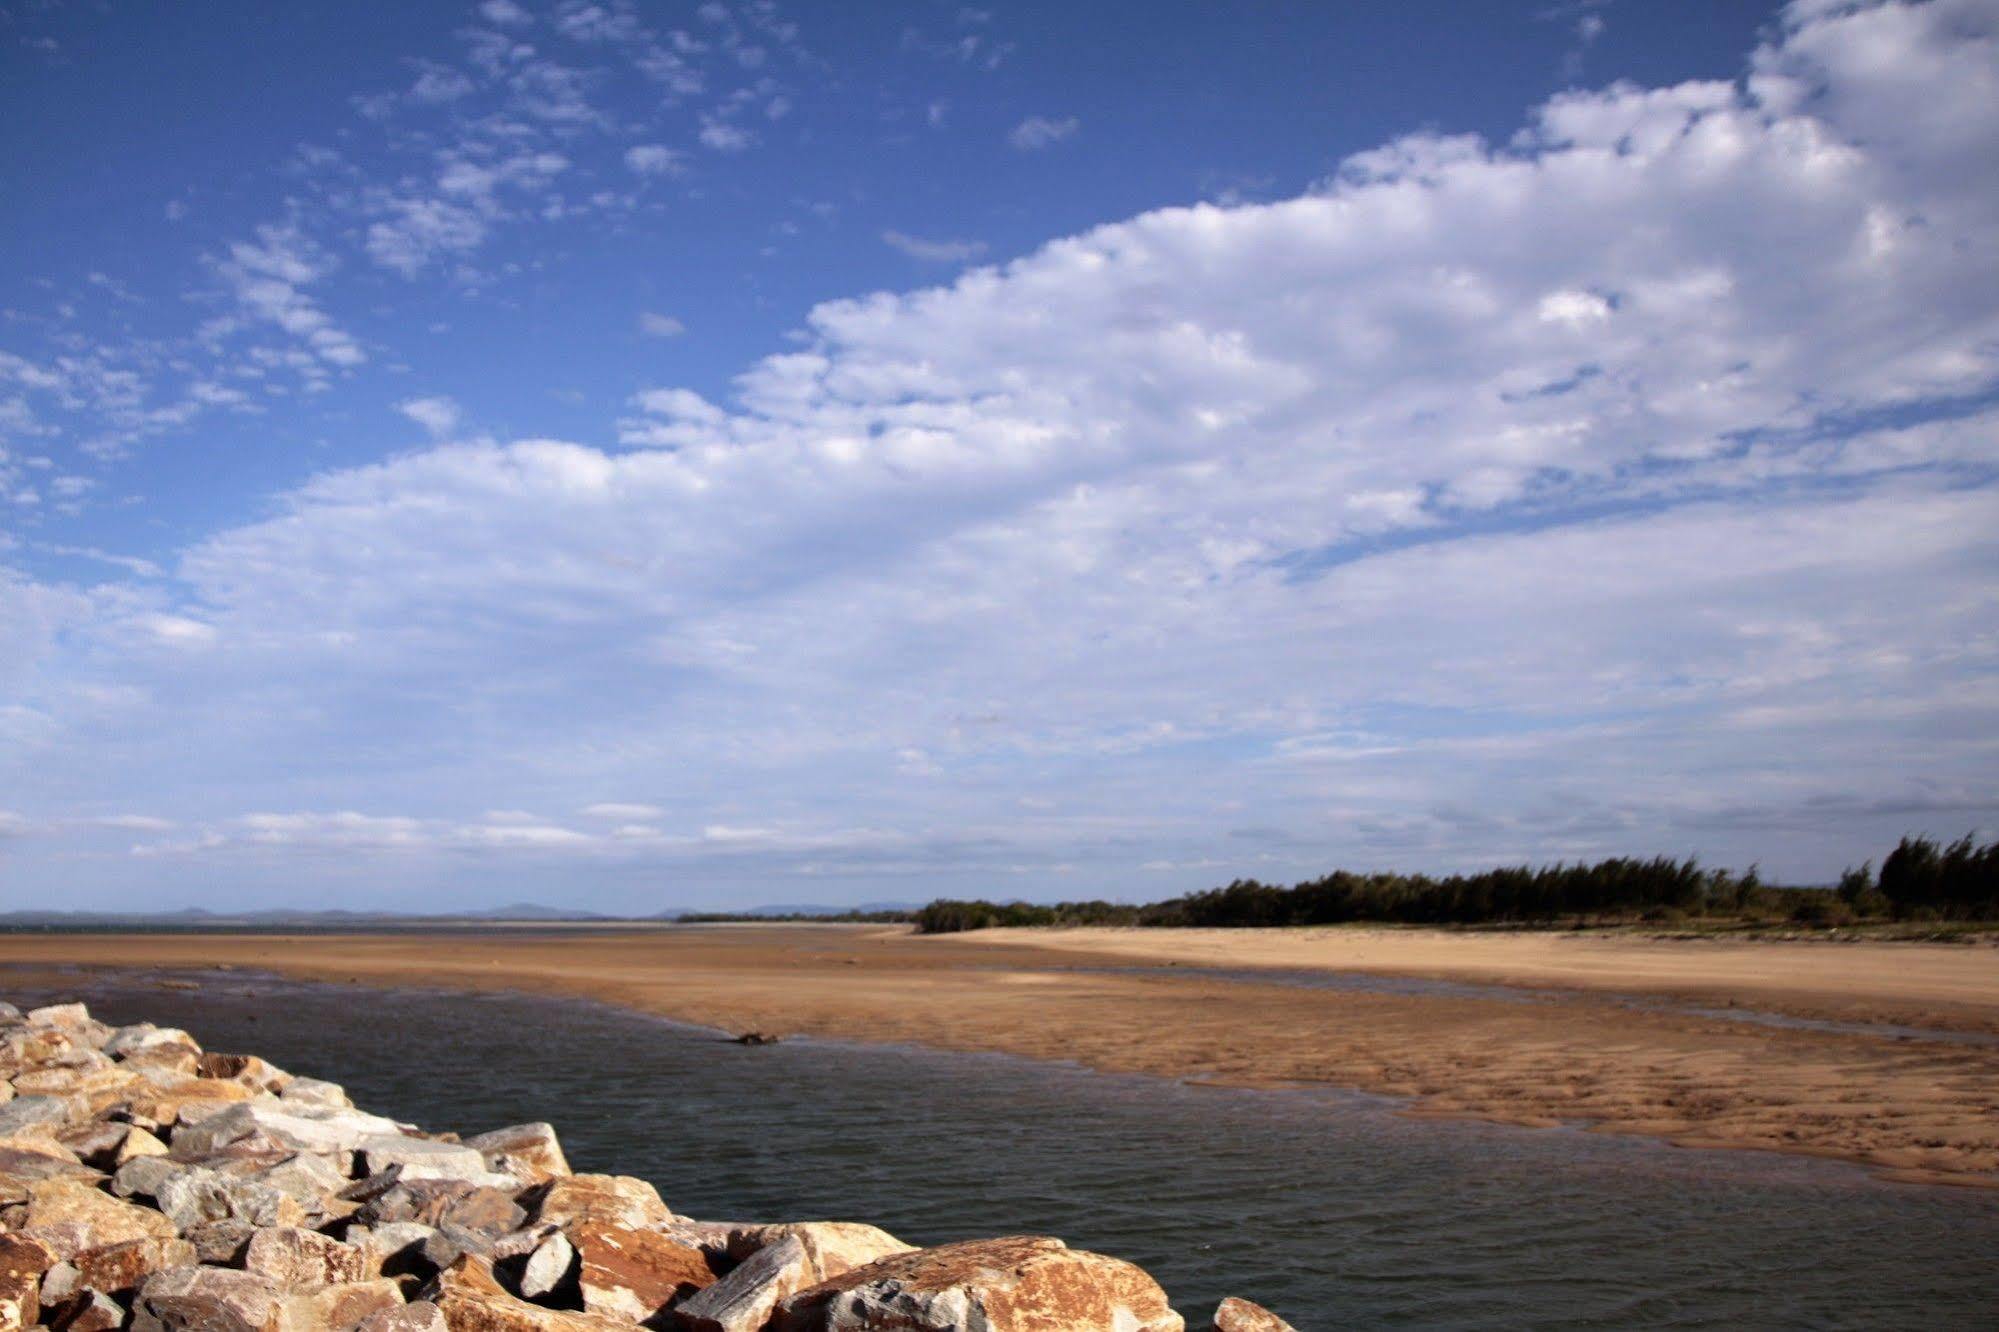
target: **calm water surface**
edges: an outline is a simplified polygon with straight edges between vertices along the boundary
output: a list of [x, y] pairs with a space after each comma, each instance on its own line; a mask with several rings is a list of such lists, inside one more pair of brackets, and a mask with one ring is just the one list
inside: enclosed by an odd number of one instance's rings
[[199, 992], [162, 988], [157, 978], [78, 972], [60, 994], [0, 984], [0, 995], [21, 1003], [79, 996], [108, 1020], [185, 1025], [211, 1048], [258, 1052], [291, 1070], [341, 1081], [363, 1106], [432, 1128], [478, 1129], [539, 1118], [557, 1123], [575, 1168], [649, 1177], [676, 1211], [706, 1219], [864, 1218], [918, 1244], [995, 1233], [1045, 1233], [1138, 1262], [1158, 1277], [1197, 1328], [1225, 1293], [1257, 1298], [1306, 1330], [1359, 1326], [1458, 1328], [1613, 1326], [1999, 1328], [1999, 1192], [1888, 1185], [1841, 1164], [1752, 1153], [1688, 1152], [1629, 1138], [1402, 1119], [1387, 1102], [1352, 1095], [1212, 1089], [993, 1057], [807, 1041], [745, 1050], [704, 1031], [598, 1005], [512, 996], [473, 997], [207, 975]]

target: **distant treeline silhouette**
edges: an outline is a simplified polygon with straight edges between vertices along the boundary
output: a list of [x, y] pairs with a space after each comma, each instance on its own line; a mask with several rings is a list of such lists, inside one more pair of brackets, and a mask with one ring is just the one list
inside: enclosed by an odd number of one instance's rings
[[1766, 886], [1754, 867], [1745, 872], [1703, 868], [1695, 858], [1611, 858], [1592, 864], [1503, 867], [1467, 875], [1336, 872], [1286, 888], [1243, 878], [1221, 887], [1143, 906], [1087, 900], [1049, 905], [939, 899], [914, 914], [921, 933], [937, 934], [1003, 926], [1124, 925], [1175, 927], [1249, 927], [1373, 922], [1415, 924], [1526, 924], [1634, 920], [1671, 921], [1702, 917], [1840, 924], [1860, 919], [1999, 920], [1999, 840], [1979, 848], [1969, 836], [1945, 847], [1926, 838], [1904, 837], [1875, 876], [1870, 865], [1847, 871], [1836, 890]]

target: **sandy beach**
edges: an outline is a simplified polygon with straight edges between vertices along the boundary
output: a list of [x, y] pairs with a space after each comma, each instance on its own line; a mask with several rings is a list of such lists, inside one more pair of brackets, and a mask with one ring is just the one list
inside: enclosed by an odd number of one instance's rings
[[[1007, 930], [922, 939], [901, 928], [769, 925], [605, 931], [499, 929], [455, 934], [16, 935], [0, 937], [0, 959], [19, 983], [46, 966], [263, 969], [328, 981], [512, 990], [593, 998], [712, 1026], [988, 1051], [1216, 1083], [1333, 1085], [1409, 1098], [1409, 1112], [1652, 1135], [1692, 1147], [1769, 1149], [1849, 1159], [1901, 1180], [1999, 1186], [1999, 948], [1983, 945], [1664, 940], [1619, 935], [1351, 929], [1280, 931]], [[1892, 1024], [1917, 1031], [1847, 1030], [1856, 1024]], [[1401, 978], [1370, 989], [1364, 977]]]

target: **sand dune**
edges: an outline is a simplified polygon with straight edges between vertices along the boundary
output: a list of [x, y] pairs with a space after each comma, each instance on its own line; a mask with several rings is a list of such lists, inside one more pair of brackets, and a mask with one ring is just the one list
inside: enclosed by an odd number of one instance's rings
[[[1999, 949], [1916, 945], [1726, 944], [1540, 934], [1468, 935], [1414, 931], [1006, 931], [932, 939], [871, 927], [770, 926], [595, 933], [509, 930], [445, 936], [15, 936], [0, 938], [0, 964], [262, 968], [329, 980], [531, 991], [592, 997], [700, 1023], [1073, 1060], [1095, 1067], [1229, 1083], [1338, 1085], [1410, 1097], [1412, 1113], [1479, 1116], [1529, 1124], [1577, 1123], [1708, 1147], [1764, 1148], [1853, 1159], [1904, 1179], [1999, 1185], [1999, 1044], [1975, 1039], [1999, 1028]], [[1187, 973], [1191, 967], [1334, 969], [1507, 985], [1501, 993], [1385, 993], [1234, 981]], [[1752, 1006], [1816, 1020], [1887, 1020], [1975, 1037], [1966, 1041], [1757, 1025], [1697, 1011], [1681, 1000]]]

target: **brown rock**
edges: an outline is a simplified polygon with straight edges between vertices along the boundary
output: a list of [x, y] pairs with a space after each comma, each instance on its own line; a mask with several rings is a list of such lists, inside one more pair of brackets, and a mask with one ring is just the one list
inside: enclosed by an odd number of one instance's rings
[[399, 1286], [392, 1280], [370, 1280], [332, 1284], [289, 1292], [280, 1300], [279, 1319], [283, 1332], [350, 1332], [371, 1317], [397, 1312], [405, 1305]]
[[251, 1273], [209, 1266], [172, 1268], [152, 1275], [141, 1286], [133, 1303], [133, 1332], [280, 1332], [280, 1294], [265, 1278]]
[[540, 1183], [572, 1173], [552, 1126], [543, 1121], [498, 1129], [466, 1139], [463, 1145], [480, 1152], [490, 1170], [510, 1174], [526, 1183]]
[[398, 1309], [373, 1313], [357, 1325], [356, 1332], [451, 1332], [438, 1306], [427, 1301], [418, 1301], [403, 1306]]
[[73, 1260], [82, 1285], [112, 1295], [118, 1295], [133, 1290], [154, 1272], [173, 1267], [194, 1265], [199, 1261], [194, 1246], [181, 1238], [146, 1237], [89, 1249], [77, 1254]]
[[0, 1233], [0, 1329], [25, 1328], [36, 1323], [40, 1315], [39, 1293], [43, 1275], [57, 1263], [59, 1255], [49, 1246], [29, 1237]]
[[1212, 1320], [1215, 1332], [1297, 1332], [1291, 1324], [1259, 1305], [1234, 1297], [1223, 1299]]
[[115, 1169], [132, 1160], [144, 1157], [165, 1157], [169, 1150], [166, 1144], [149, 1131], [136, 1125], [128, 1125], [108, 1168]]
[[585, 1221], [569, 1224], [566, 1231], [578, 1254], [577, 1277], [586, 1311], [643, 1322], [661, 1312], [673, 1302], [713, 1283], [717, 1277], [705, 1253], [655, 1232]]
[[727, 1249], [732, 1260], [743, 1261], [766, 1246], [794, 1237], [801, 1241], [810, 1266], [811, 1284], [825, 1281], [856, 1268], [895, 1254], [911, 1252], [914, 1248], [875, 1226], [862, 1223], [817, 1221], [734, 1228]]
[[67, 1298], [49, 1324], [57, 1332], [112, 1332], [125, 1326], [126, 1310], [116, 1299], [101, 1291], [85, 1288]]
[[256, 1231], [243, 1252], [243, 1269], [265, 1277], [281, 1289], [363, 1282], [369, 1277], [367, 1257], [362, 1250], [314, 1231], [293, 1227], [275, 1227]]
[[237, 1083], [254, 1091], [277, 1093], [291, 1080], [292, 1075], [257, 1056], [206, 1052], [197, 1058], [197, 1074], [204, 1079]]
[[628, 1321], [575, 1312], [543, 1308], [511, 1296], [500, 1286], [483, 1260], [468, 1256], [439, 1274], [424, 1290], [421, 1297], [437, 1305], [450, 1332], [632, 1332]]
[[161, 1213], [182, 1230], [211, 1221], [238, 1220], [257, 1226], [298, 1226], [304, 1219], [304, 1209], [296, 1198], [254, 1180], [234, 1177], [217, 1171], [198, 1168], [179, 1172], [159, 1185], [154, 1196]]
[[791, 1235], [762, 1248], [715, 1283], [698, 1292], [673, 1308], [674, 1325], [689, 1332], [757, 1332], [765, 1326], [779, 1302], [814, 1284], [811, 1261], [800, 1238]]
[[51, 1247], [66, 1260], [87, 1249], [147, 1237], [172, 1239], [177, 1231], [172, 1221], [157, 1212], [116, 1199], [87, 1184], [69, 1180], [46, 1180], [31, 1185], [22, 1229], [47, 1236]]
[[892, 1327], [911, 1332], [950, 1332], [976, 1326], [991, 1332], [1183, 1332], [1184, 1320], [1170, 1309], [1159, 1286], [1136, 1265], [1070, 1248], [1054, 1238], [1016, 1236], [947, 1245], [888, 1257], [803, 1291], [782, 1302], [770, 1325], [774, 1332], [853, 1332], [858, 1329]]
[[256, 1226], [242, 1220], [222, 1220], [198, 1224], [183, 1231], [183, 1238], [193, 1245], [200, 1263], [227, 1266], [239, 1265], [248, 1243], [259, 1232]]
[[636, 1229], [652, 1229], [672, 1222], [675, 1218], [649, 1182], [631, 1177], [587, 1174], [553, 1178], [536, 1192], [532, 1204], [536, 1220], [565, 1226], [572, 1221], [587, 1221]]

